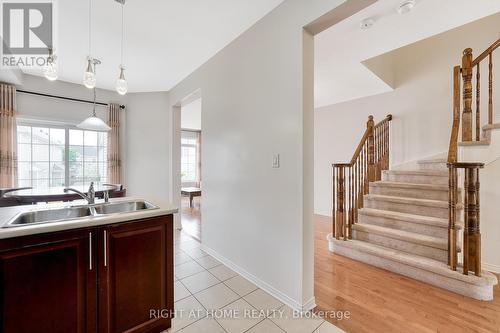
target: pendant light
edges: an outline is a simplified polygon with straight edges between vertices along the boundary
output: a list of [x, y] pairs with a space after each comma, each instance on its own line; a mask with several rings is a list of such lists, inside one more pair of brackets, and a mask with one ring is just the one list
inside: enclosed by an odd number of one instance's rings
[[92, 89], [96, 87], [96, 82], [95, 65], [94, 60], [91, 55], [92, 22], [91, 18], [92, 12], [92, 0], [89, 0], [89, 24], [88, 26], [89, 30], [88, 35], [89, 35], [88, 39], [89, 43], [88, 47], [89, 51], [89, 55], [87, 59], [87, 67], [84, 74], [83, 82], [86, 88]]
[[116, 82], [116, 90], [120, 95], [124, 95], [127, 93], [128, 89], [128, 84], [125, 78], [124, 73], [123, 59], [124, 39], [124, 10], [125, 0], [116, 0], [117, 2], [121, 4], [121, 62], [119, 67], [120, 71], [119, 77]]
[[96, 115], [96, 88], [93, 88], [93, 111], [92, 115], [76, 126], [81, 129], [95, 131], [99, 131], [103, 132], [111, 130], [111, 127], [110, 127], [101, 119]]
[[58, 73], [56, 59], [57, 58], [54, 54], [52, 48], [48, 48], [48, 56], [46, 62], [46, 64], [43, 70], [44, 75], [47, 79], [51, 81], [55, 81], [58, 77]]

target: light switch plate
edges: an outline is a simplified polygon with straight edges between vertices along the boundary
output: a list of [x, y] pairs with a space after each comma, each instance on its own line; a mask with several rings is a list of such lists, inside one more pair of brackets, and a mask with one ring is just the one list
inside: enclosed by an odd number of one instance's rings
[[275, 168], [280, 168], [280, 155], [278, 154], [273, 154], [273, 160], [272, 167]]

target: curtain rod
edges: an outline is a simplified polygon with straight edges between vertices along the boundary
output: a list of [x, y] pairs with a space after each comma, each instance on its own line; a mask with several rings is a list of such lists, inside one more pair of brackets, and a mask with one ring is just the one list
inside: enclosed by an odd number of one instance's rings
[[[84, 103], [93, 104], [95, 103], [92, 101], [74, 98], [60, 96], [42, 93], [34, 92], [18, 89], [17, 88], [16, 92], [27, 94], [39, 96], [52, 98], [65, 100]], [[110, 104], [101, 102], [97, 102], [94, 104], [102, 106], [107, 106]], [[120, 109], [125, 109], [125, 105], [119, 105]]]

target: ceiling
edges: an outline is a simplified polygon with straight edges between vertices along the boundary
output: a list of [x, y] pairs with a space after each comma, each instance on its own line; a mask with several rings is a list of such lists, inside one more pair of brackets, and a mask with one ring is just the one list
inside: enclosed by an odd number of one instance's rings
[[[413, 10], [405, 15], [399, 15], [395, 9], [402, 0], [380, 0], [375, 3], [336, 25], [315, 36], [315, 107], [321, 107], [393, 90], [390, 80], [383, 80], [378, 77], [363, 64], [364, 61], [393, 50], [454, 28], [495, 13], [500, 12], [500, 1], [484, 0], [418, 0]], [[360, 29], [361, 20], [372, 17], [376, 21], [372, 28], [365, 30]]]
[[[125, 7], [125, 50], [124, 63], [130, 92], [163, 91], [169, 90], [209, 59], [266, 14], [280, 4], [283, 0], [127, 0]], [[60, 80], [76, 83], [82, 83], [88, 49], [88, 1], [82, 0], [57, 1], [56, 46]], [[119, 74], [120, 54], [121, 14], [120, 5], [113, 0], [92, 0], [93, 11], [92, 28], [93, 32], [92, 49], [92, 56], [101, 60], [103, 64], [97, 67], [97, 87], [114, 90], [115, 82]], [[23, 70], [31, 74], [41, 75], [40, 72]]]

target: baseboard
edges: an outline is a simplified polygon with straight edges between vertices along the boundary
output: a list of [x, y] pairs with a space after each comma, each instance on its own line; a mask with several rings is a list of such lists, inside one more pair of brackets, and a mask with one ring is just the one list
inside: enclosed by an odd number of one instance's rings
[[483, 263], [482, 264], [482, 268], [490, 272], [500, 274], [500, 266], [498, 265]]
[[201, 246], [203, 250], [216, 259], [234, 271], [254, 284], [259, 288], [263, 290], [294, 310], [301, 312], [306, 312], [311, 310], [316, 307], [315, 300], [314, 296], [308, 301], [303, 304], [301, 304], [275, 288], [267, 283], [263, 281], [247, 271], [223, 256], [214, 250], [203, 244]]

